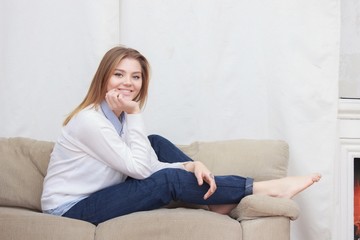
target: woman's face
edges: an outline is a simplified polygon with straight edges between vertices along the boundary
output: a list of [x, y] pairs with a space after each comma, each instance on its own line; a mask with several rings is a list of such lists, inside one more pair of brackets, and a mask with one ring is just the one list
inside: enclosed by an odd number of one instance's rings
[[113, 90], [115, 89], [119, 94], [123, 96], [123, 98], [130, 101], [134, 99], [139, 93], [141, 89], [142, 85], [142, 71], [140, 63], [136, 60], [131, 58], [126, 58], [121, 60], [119, 64], [115, 67], [115, 69], [108, 82], [107, 87], [107, 91]]

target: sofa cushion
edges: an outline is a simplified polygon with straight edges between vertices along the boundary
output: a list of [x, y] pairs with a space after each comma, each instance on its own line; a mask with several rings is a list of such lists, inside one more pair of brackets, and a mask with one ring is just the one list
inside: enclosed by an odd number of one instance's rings
[[176, 209], [161, 209], [134, 213], [113, 219], [105, 222], [98, 225], [95, 239], [101, 240], [102, 239], [111, 240], [128, 239], [166, 240], [171, 239], [201, 239], [214, 240], [223, 239], [230, 240], [234, 239], [238, 240], [242, 240], [242, 230], [239, 222], [227, 216], [200, 209], [190, 209], [178, 208]]
[[[285, 176], [288, 162], [288, 146], [285, 141], [271, 140], [229, 140], [227, 141], [201, 142], [195, 142], [189, 145], [183, 146], [179, 146], [184, 152], [195, 160], [203, 161], [215, 174], [233, 174], [254, 177], [256, 181], [278, 178]], [[0, 206], [9, 206], [26, 208], [41, 211], [40, 200], [43, 184], [43, 179], [46, 173], [50, 156], [54, 143], [50, 142], [18, 137], [19, 138], [0, 138]]]
[[40, 201], [42, 190], [44, 177], [46, 173], [50, 156], [54, 143], [50, 142], [41, 141], [25, 138], [0, 138], [0, 206], [7, 206], [27, 208], [39, 211], [41, 210]]
[[243, 198], [236, 208], [231, 211], [230, 216], [239, 221], [259, 218], [263, 217], [278, 216], [284, 216], [289, 218], [292, 220], [296, 220], [301, 212], [297, 203], [291, 199], [283, 198], [272, 197], [264, 195], [250, 195]]
[[257, 181], [279, 178], [286, 176], [287, 172], [289, 152], [288, 145], [285, 141], [279, 140], [257, 140], [244, 139], [240, 140], [233, 140], [206, 142], [194, 142], [193, 144], [185, 146], [179, 146], [183, 151], [193, 159], [205, 163], [213, 173], [218, 175], [233, 174], [248, 177], [252, 177]]
[[23, 209], [0, 207], [0, 239], [52, 239], [77, 240], [88, 240], [94, 238], [95, 230], [95, 225], [86, 222], [73, 219], [45, 214]]

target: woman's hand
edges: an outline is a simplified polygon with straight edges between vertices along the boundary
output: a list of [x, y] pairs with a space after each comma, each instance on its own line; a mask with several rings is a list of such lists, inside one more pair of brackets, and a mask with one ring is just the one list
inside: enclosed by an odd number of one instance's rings
[[123, 111], [129, 114], [133, 114], [141, 112], [140, 111], [140, 107], [138, 102], [133, 101], [125, 99], [122, 95], [117, 89], [109, 90], [106, 94], [105, 99], [109, 106], [116, 115], [119, 116]]
[[185, 169], [188, 171], [193, 172], [195, 176], [197, 179], [199, 186], [203, 185], [204, 181], [209, 184], [210, 188], [204, 196], [205, 200], [209, 198], [216, 190], [217, 186], [213, 175], [207, 167], [202, 163], [198, 161], [193, 161], [195, 162], [188, 162], [184, 164]]

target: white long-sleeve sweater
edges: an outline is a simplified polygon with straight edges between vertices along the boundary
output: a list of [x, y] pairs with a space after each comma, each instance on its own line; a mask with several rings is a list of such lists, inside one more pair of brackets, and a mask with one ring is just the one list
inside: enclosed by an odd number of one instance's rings
[[138, 179], [143, 179], [149, 176], [153, 173], [164, 168], [179, 168], [183, 169], [183, 163], [163, 163], [158, 160], [156, 154], [152, 148], [145, 132], [144, 123], [141, 114], [131, 114], [125, 115], [125, 121], [123, 125], [123, 133], [120, 137], [114, 126], [105, 116], [100, 107], [88, 107], [77, 114], [71, 120], [62, 130], [62, 134], [58, 139], [54, 147], [49, 164], [47, 174], [44, 180], [44, 186], [41, 200], [42, 210], [54, 209], [66, 203], [75, 201], [83, 198], [101, 189], [123, 182], [129, 176]]

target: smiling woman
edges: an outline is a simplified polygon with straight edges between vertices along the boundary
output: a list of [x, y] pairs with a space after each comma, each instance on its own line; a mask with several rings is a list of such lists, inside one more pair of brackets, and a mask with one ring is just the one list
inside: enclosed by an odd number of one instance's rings
[[84, 100], [65, 120], [62, 133], [54, 147], [48, 167], [41, 200], [42, 209], [46, 213], [84, 220], [96, 224], [116, 217], [135, 212], [159, 208], [175, 200], [209, 206], [209, 210], [227, 215], [245, 196], [252, 194], [266, 195], [284, 198], [291, 198], [320, 179], [319, 173], [306, 176], [292, 177], [254, 183], [252, 178], [237, 176], [214, 176], [203, 163], [192, 160], [166, 139], [156, 135], [147, 137], [141, 112], [148, 93], [149, 75], [149, 63], [137, 50], [123, 47], [115, 47], [107, 52], [102, 60]]
[[[90, 105], [99, 105], [106, 97], [111, 100], [111, 103], [118, 105], [119, 103], [112, 98], [116, 95], [120, 95], [120, 84], [122, 84], [123, 91], [120, 96], [124, 96], [124, 92], [127, 86], [128, 89], [134, 81], [141, 79], [138, 93], [136, 95], [132, 100], [139, 103], [138, 105], [140, 108], [144, 105], [147, 98], [150, 75], [150, 67], [146, 58], [137, 51], [133, 49], [121, 47], [116, 47], [109, 50], [104, 56], [96, 72], [88, 92], [85, 98], [79, 106], [73, 110], [65, 120], [63, 125], [66, 125], [74, 115], [75, 115], [81, 110]], [[133, 78], [130, 83], [128, 78]], [[130, 69], [123, 69], [128, 67]], [[115, 95], [112, 97], [109, 95]], [[130, 103], [133, 101], [127, 101]]]
[[[132, 100], [137, 98], [139, 94], [142, 87], [142, 71], [140, 63], [137, 60], [129, 58], [124, 58], [116, 67], [113, 74], [110, 78], [107, 85], [107, 89], [106, 100], [110, 105], [115, 112], [118, 117], [125, 110], [124, 108], [128, 102], [132, 103]], [[139, 105], [135, 103], [131, 106], [132, 108], [126, 111], [131, 114], [138, 113], [140, 110]]]
[[142, 84], [141, 67], [138, 61], [134, 59], [124, 58], [118, 65], [115, 69], [113, 75], [110, 79], [107, 87], [107, 91], [113, 90], [118, 93], [117, 98], [122, 97], [130, 102], [133, 99], [135, 99], [140, 91]]

